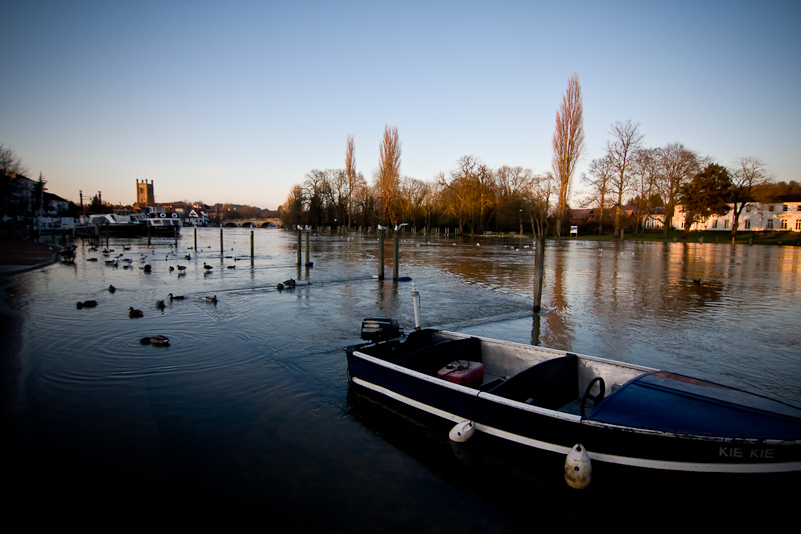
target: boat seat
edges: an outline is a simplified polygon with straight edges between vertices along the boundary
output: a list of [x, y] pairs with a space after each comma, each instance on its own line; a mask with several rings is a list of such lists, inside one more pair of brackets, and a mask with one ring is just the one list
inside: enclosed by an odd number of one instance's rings
[[444, 366], [456, 360], [467, 360], [477, 362], [481, 362], [481, 342], [476, 337], [456, 340], [445, 340], [403, 354], [390, 361], [395, 364], [426, 374], [433, 376]]
[[549, 409], [556, 410], [576, 399], [578, 394], [578, 357], [572, 354], [545, 361], [531, 367], [513, 376], [488, 392], [515, 401], [522, 402]]

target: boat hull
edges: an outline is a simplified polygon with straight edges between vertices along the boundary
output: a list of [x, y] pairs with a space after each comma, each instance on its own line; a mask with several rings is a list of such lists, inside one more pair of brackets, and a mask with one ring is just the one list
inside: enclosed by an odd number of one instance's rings
[[[477, 431], [564, 456], [579, 442], [583, 445], [593, 461], [659, 470], [722, 473], [763, 473], [801, 471], [801, 411], [784, 405], [786, 413], [777, 415], [779, 422], [770, 422], [771, 428], [779, 428], [788, 438], [772, 436], [767, 429], [760, 435], [729, 435], [725, 432], [707, 432], [674, 430], [616, 423], [614, 415], [607, 416], [610, 421], [596, 420], [593, 412], [584, 417], [578, 414], [531, 404], [501, 393], [511, 388], [490, 384], [476, 388], [456, 384], [394, 362], [400, 362], [404, 359], [379, 353], [370, 356], [369, 349], [348, 348], [346, 352], [350, 379], [354, 384], [452, 422], [472, 421]], [[622, 406], [629, 388], [635, 388], [627, 383], [592, 411], [604, 415], [604, 402], [614, 407], [614, 397]], [[720, 412], [720, 402], [714, 399], [711, 417]], [[762, 416], [750, 408], [743, 408], [754, 417]], [[749, 396], [745, 392], [724, 388], [727, 393], [734, 391]], [[695, 401], [690, 407], [703, 406]], [[589, 360], [590, 366], [599, 359]], [[607, 413], [614, 414], [614, 409], [610, 408]]]

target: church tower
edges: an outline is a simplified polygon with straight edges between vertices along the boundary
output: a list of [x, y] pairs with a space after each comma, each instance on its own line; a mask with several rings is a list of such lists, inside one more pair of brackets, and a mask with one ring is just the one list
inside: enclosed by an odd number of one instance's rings
[[146, 179], [140, 182], [137, 178], [137, 203], [141, 206], [151, 206], [155, 203], [154, 198], [154, 189], [152, 179], [149, 183]]

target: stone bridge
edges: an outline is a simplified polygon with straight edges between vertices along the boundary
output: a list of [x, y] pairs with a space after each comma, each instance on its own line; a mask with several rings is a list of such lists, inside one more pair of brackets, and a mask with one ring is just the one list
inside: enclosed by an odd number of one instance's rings
[[281, 227], [281, 223], [279, 218], [266, 218], [262, 219], [256, 218], [250, 218], [248, 219], [224, 219], [220, 221], [220, 225], [224, 227], [264, 228], [273, 227]]

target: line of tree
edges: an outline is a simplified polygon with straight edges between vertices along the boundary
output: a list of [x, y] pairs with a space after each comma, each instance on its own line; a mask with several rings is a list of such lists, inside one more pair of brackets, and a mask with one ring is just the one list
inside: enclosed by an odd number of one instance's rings
[[[370, 227], [407, 223], [412, 227], [425, 230], [443, 226], [456, 227], [460, 232], [481, 233], [487, 231], [523, 231], [525, 226], [533, 229], [534, 234], [545, 234], [551, 209], [550, 199], [559, 188], [552, 173], [537, 174], [520, 166], [503, 166], [493, 170], [475, 156], [470, 155], [460, 158], [448, 175], [442, 172], [429, 182], [401, 175], [389, 168], [396, 159], [383, 151], [381, 157], [391, 164], [375, 171], [372, 185], [368, 184], [361, 172], [354, 172], [350, 178], [346, 169], [313, 170], [306, 174], [303, 184], [293, 186], [286, 201], [281, 208], [281, 218], [286, 228], [298, 225], [323, 226]], [[394, 144], [395, 134], [384, 139]]]
[[[441, 226], [456, 227], [460, 232], [481, 233], [488, 231], [523, 231], [528, 227], [534, 235], [544, 235], [550, 228], [555, 236], [560, 233], [559, 202], [571, 182], [560, 169], [565, 163], [556, 161], [563, 150], [557, 150], [559, 129], [554, 137], [554, 170], [563, 174], [561, 178], [550, 172], [538, 174], [527, 168], [506, 165], [493, 169], [473, 155], [462, 156], [448, 173], [440, 173], [430, 182], [400, 175], [400, 144], [396, 128], [387, 126], [380, 147], [379, 165], [370, 184], [355, 168], [354, 139], [348, 136], [344, 169], [311, 170], [302, 184], [294, 186], [281, 210], [283, 223], [290, 228], [296, 225], [367, 227], [405, 222], [416, 228], [425, 229]], [[581, 178], [588, 192], [583, 199], [583, 206], [596, 208], [597, 213], [614, 212], [611, 223], [614, 235], [621, 237], [629, 221], [623, 212], [623, 206], [635, 206], [634, 232], [644, 233], [646, 218], [660, 208], [666, 222], [663, 232], [668, 235], [678, 206], [684, 206], [686, 233], [694, 221], [733, 210], [733, 235], [738, 231], [740, 215], [749, 202], [765, 201], [801, 192], [799, 184], [772, 184], [770, 174], [762, 161], [752, 157], [740, 158], [728, 169], [675, 142], [659, 148], [645, 148], [639, 124], [627, 121], [612, 124], [605, 154], [589, 163], [589, 173]], [[606, 218], [597, 216], [597, 233], [603, 233]]]

